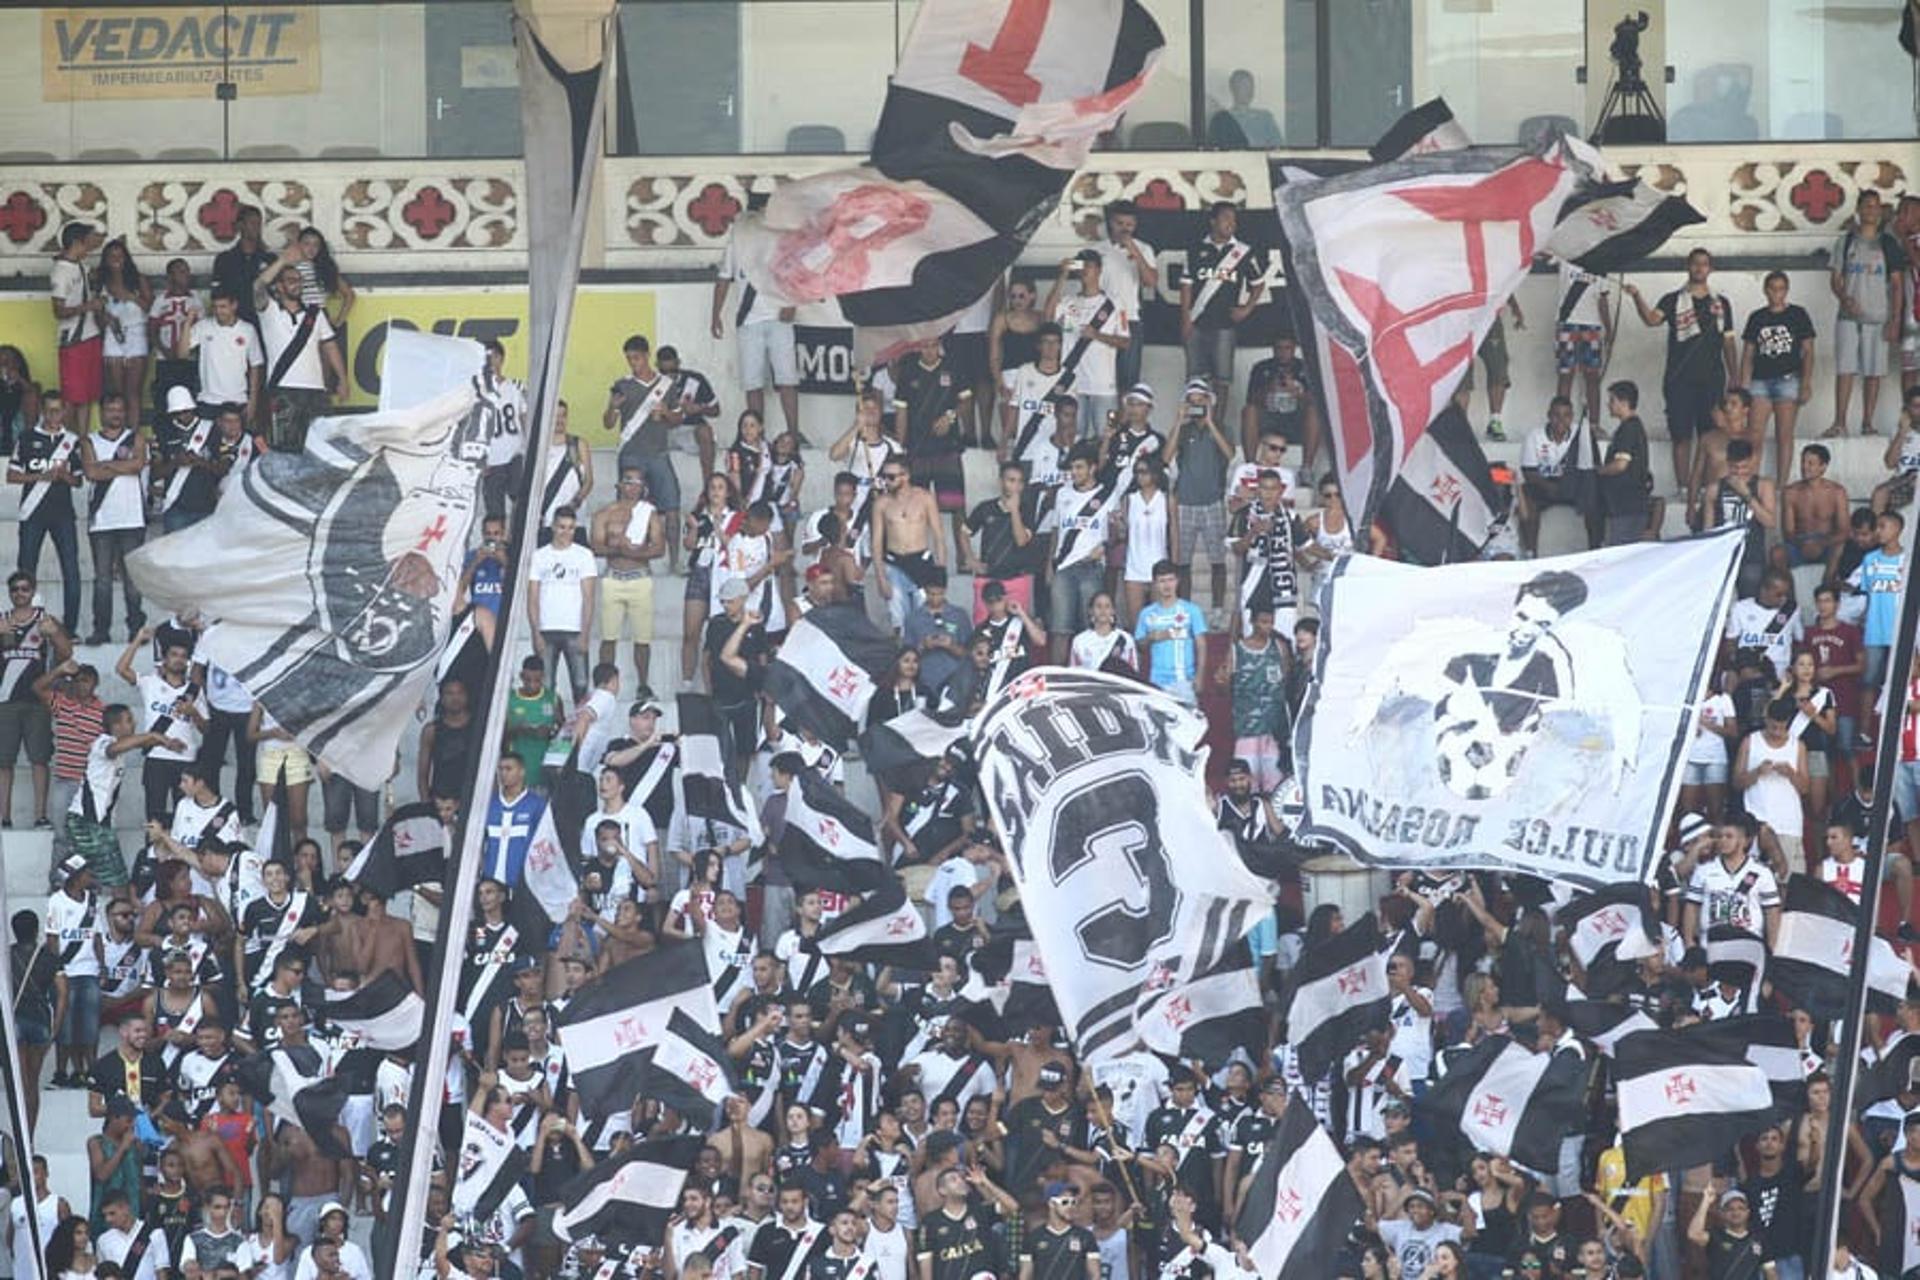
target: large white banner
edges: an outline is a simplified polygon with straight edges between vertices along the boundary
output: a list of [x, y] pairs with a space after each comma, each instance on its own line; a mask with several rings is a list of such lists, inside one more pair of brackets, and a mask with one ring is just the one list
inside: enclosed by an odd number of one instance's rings
[[1248, 871], [1229, 839], [1216, 828], [1205, 787], [1205, 720], [1160, 691], [1133, 681], [1094, 672], [1041, 668], [1024, 674], [984, 707], [972, 728], [972, 740], [990, 815], [1003, 841], [1034, 940], [1067, 1029], [1083, 1059], [1096, 1062], [1139, 1047], [1141, 1017], [1215, 967], [1235, 943], [1271, 909], [1272, 888]]
[[1345, 557], [1322, 588], [1317, 680], [1295, 733], [1305, 801], [1301, 838], [1329, 842], [1364, 862], [1390, 867], [1508, 869], [1589, 886], [1645, 879], [1667, 823], [1731, 596], [1743, 531], [1732, 530], [1672, 543], [1641, 543], [1567, 557], [1422, 568], [1362, 556]]

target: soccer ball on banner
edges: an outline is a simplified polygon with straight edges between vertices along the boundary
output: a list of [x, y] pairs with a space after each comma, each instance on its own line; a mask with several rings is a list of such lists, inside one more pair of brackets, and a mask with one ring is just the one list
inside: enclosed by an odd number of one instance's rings
[[1443, 727], [1435, 734], [1435, 761], [1440, 780], [1449, 791], [1463, 799], [1483, 800], [1502, 795], [1513, 782], [1525, 753], [1524, 740], [1502, 732], [1484, 719], [1474, 718]]

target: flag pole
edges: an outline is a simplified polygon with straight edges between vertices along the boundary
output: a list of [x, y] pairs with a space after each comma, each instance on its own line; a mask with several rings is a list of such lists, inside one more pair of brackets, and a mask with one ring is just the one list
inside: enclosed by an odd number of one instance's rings
[[[482, 865], [484, 810], [476, 807], [489, 792], [503, 743], [510, 681], [501, 678], [505, 655], [524, 615], [524, 593], [519, 588], [529, 578], [573, 300], [592, 205], [588, 197], [602, 147], [612, 52], [612, 17], [601, 20], [597, 84], [589, 115], [572, 121], [574, 155], [545, 156], [545, 163], [566, 166], [570, 179], [569, 220], [562, 226], [546, 225], [547, 205], [527, 182], [529, 215], [537, 215], [543, 225], [529, 227], [529, 330], [545, 338], [544, 346], [530, 350], [531, 418], [519, 490], [514, 496], [508, 545], [514, 549], [505, 575], [493, 651], [488, 656], [483, 725], [466, 781], [443, 884], [440, 925], [427, 975], [426, 1009], [409, 1095], [409, 1125], [400, 1163], [402, 1200], [396, 1230], [383, 1242], [389, 1252], [375, 1260], [375, 1274], [399, 1277], [412, 1269], [413, 1252], [424, 1234], [460, 966]], [[513, 23], [521, 66], [552, 58], [517, 8]], [[544, 275], [542, 258], [549, 256], [559, 240], [552, 275]], [[550, 317], [534, 312], [536, 298], [552, 305]], [[448, 1162], [448, 1178], [457, 1178], [458, 1153]], [[534, 137], [526, 144], [529, 170], [533, 168]], [[525, 91], [522, 94], [523, 120], [527, 118]], [[549, 255], [538, 248], [549, 240]]]
[[1828, 1269], [1843, 1217], [1842, 1189], [1847, 1145], [1859, 1076], [1859, 1060], [1868, 992], [1867, 976], [1878, 913], [1881, 882], [1892, 816], [1891, 793], [1905, 711], [1905, 693], [1914, 657], [1916, 625], [1920, 625], [1920, 593], [1913, 590], [1920, 536], [1909, 528], [1894, 642], [1882, 680], [1885, 702], [1874, 755], [1874, 775], [1860, 909], [1854, 928], [1847, 989], [1847, 1004], [1836, 1049], [1831, 1117], [1821, 1157], [1822, 1190], [1816, 1210], [1813, 1263], [1815, 1275]]

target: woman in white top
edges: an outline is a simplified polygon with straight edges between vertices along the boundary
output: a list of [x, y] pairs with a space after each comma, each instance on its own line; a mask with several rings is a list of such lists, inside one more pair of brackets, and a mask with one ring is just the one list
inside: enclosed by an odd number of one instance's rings
[[1804, 817], [1803, 807], [1807, 784], [1807, 748], [1791, 731], [1796, 709], [1792, 702], [1783, 698], [1768, 704], [1762, 731], [1748, 735], [1741, 744], [1734, 764], [1732, 782], [1741, 794], [1742, 805], [1753, 818], [1773, 829], [1787, 867], [1798, 870], [1802, 865]]
[[[54, 1280], [94, 1280], [96, 1263], [95, 1248], [87, 1218], [75, 1214], [60, 1221], [45, 1246], [46, 1273]], [[34, 1275], [30, 1269], [23, 1274]]]
[[1697, 707], [1695, 732], [1685, 761], [1679, 805], [1681, 813], [1720, 814], [1726, 797], [1731, 746], [1738, 737], [1736, 710], [1729, 694], [1723, 690], [1711, 694]]
[[1100, 671], [1110, 662], [1124, 663], [1127, 669], [1138, 671], [1137, 647], [1130, 633], [1116, 626], [1114, 598], [1108, 593], [1103, 591], [1095, 594], [1089, 604], [1090, 627], [1074, 637], [1070, 650], [1070, 667]]
[[1178, 545], [1178, 502], [1165, 487], [1165, 470], [1156, 458], [1141, 458], [1133, 464], [1134, 487], [1126, 496], [1115, 522], [1126, 543], [1123, 577], [1127, 612], [1125, 624], [1129, 630], [1145, 604], [1152, 581], [1154, 564], [1169, 558], [1170, 548]]
[[1813, 850], [1824, 850], [1824, 829], [1830, 791], [1830, 769], [1829, 754], [1838, 726], [1836, 698], [1831, 689], [1817, 684], [1815, 655], [1809, 650], [1801, 650], [1795, 655], [1786, 678], [1777, 692], [1776, 697], [1793, 700], [1796, 708], [1790, 730], [1791, 736], [1806, 747], [1807, 809], [1813, 820], [1808, 847]]
[[104, 390], [116, 390], [126, 397], [130, 416], [141, 403], [141, 390], [146, 377], [149, 358], [148, 310], [152, 303], [152, 290], [133, 262], [124, 237], [106, 243], [97, 272], [96, 287], [105, 300], [103, 355]]

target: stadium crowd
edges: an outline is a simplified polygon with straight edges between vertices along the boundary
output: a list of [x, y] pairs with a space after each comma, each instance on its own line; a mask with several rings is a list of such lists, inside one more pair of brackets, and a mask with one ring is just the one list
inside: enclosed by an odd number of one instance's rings
[[[673, 347], [633, 336], [601, 420], [622, 439], [605, 499], [582, 436], [555, 437], [529, 584], [530, 643], [496, 628], [527, 422], [523, 392], [505, 381], [483, 525], [459, 592], [512, 688], [496, 781], [483, 787], [489, 870], [468, 939], [443, 1105], [428, 1235], [399, 1245], [423, 1276], [1127, 1280], [1255, 1274], [1235, 1225], [1256, 1163], [1286, 1108], [1306, 1106], [1338, 1143], [1364, 1209], [1325, 1277], [1543, 1280], [1901, 1274], [1914, 1263], [1920, 1070], [1831, 1116], [1832, 1025], [1714, 942], [1730, 929], [1772, 944], [1791, 882], [1809, 876], [1859, 901], [1873, 734], [1884, 715], [1902, 722], [1886, 936], [1906, 946], [1920, 843], [1920, 672], [1887, 677], [1920, 445], [1919, 199], [1885, 211], [1869, 192], [1834, 256], [1836, 414], [1825, 435], [1871, 430], [1879, 384], [1897, 358], [1904, 406], [1871, 495], [1827, 480], [1827, 448], [1795, 431], [1818, 369], [1812, 320], [1770, 276], [1765, 309], [1735, 316], [1698, 250], [1674, 291], [1633, 309], [1669, 337], [1664, 369], [1612, 369], [1610, 284], [1566, 270], [1549, 352], [1497, 330], [1482, 352], [1486, 436], [1499, 441], [1510, 359], [1553, 359], [1561, 392], [1499, 481], [1506, 502], [1488, 556], [1532, 556], [1549, 509], [1568, 505], [1593, 546], [1708, 526], [1743, 524], [1750, 538], [1712, 697], [1702, 706], [1671, 847], [1658, 869], [1657, 946], [1597, 978], [1569, 947], [1570, 895], [1527, 877], [1395, 875], [1374, 908], [1390, 961], [1387, 1016], [1322, 1073], [1303, 1077], [1285, 1019], [1294, 971], [1354, 921], [1327, 904], [1303, 915], [1300, 872], [1248, 940], [1265, 1000], [1256, 1035], [1202, 1061], [1133, 1052], [1091, 1067], [1076, 1060], [1049, 1005], [982, 1000], [1023, 931], [1021, 905], [962, 758], [942, 759], [896, 790], [776, 707], [763, 677], [786, 632], [809, 609], [856, 602], [903, 644], [871, 703], [870, 726], [916, 710], [964, 715], [1032, 664], [1129, 672], [1210, 718], [1219, 827], [1247, 845], [1287, 839], [1292, 724], [1312, 677], [1315, 581], [1344, 554], [1399, 555], [1385, 529], [1356, 529], [1340, 499], [1305, 357], [1284, 335], [1237, 381], [1237, 330], [1262, 303], [1263, 251], [1239, 238], [1233, 205], [1213, 208], [1175, 298], [1187, 369], [1178, 387], [1141, 381], [1141, 301], [1160, 274], [1129, 205], [1109, 207], [1104, 238], [1039, 280], [1017, 275], [955, 327], [863, 381], [848, 421], [801, 431], [792, 319], [716, 281], [712, 336], [738, 342], [738, 385], [717, 388]], [[126, 244], [73, 224], [51, 274], [58, 375], [0, 347], [0, 415], [21, 500], [19, 563], [0, 622], [0, 824], [53, 828], [51, 897], [12, 919], [16, 1017], [30, 1109], [42, 1088], [87, 1092], [89, 1185], [14, 1187], [13, 1274], [28, 1274], [26, 1213], [38, 1214], [54, 1277], [361, 1278], [394, 1226], [416, 1048], [381, 1051], [321, 1136], [261, 1104], [249, 1060], [282, 1048], [315, 1078], [368, 1051], [328, 1010], [377, 984], [423, 995], [441, 920], [439, 883], [381, 893], [344, 875], [401, 800], [430, 802], [450, 825], [482, 756], [480, 680], [458, 665], [423, 716], [416, 774], [370, 792], [334, 775], [195, 649], [201, 618], [146, 618], [123, 562], [145, 537], [205, 519], [235, 472], [266, 450], [294, 450], [344, 385], [340, 341], [354, 294], [314, 230], [268, 248], [253, 210], [203, 285], [179, 259], [149, 282]], [[1764, 1013], [1790, 1022], [1804, 1076], [1768, 1126], [1736, 1146], [1630, 1182], [1615, 1130], [1609, 1057], [1571, 1005], [1640, 1011], [1664, 1029]], [[568, 1072], [563, 1011], [621, 961], [692, 939], [708, 960], [742, 1097], [691, 1115], [644, 1095], [611, 1116], [586, 1113]], [[795, 883], [777, 852], [783, 807], [803, 770], [876, 815], [876, 841], [929, 925], [936, 966], [911, 972], [824, 958], [807, 943], [855, 900]], [[1420, 1105], [1457, 1057], [1494, 1036], [1580, 1068], [1590, 1121], [1544, 1169], [1474, 1148]], [[558, 1239], [540, 1222], [574, 1178], [644, 1137], [706, 1135], [663, 1239]], [[672, 738], [655, 686], [709, 695], [724, 760], [743, 779], [774, 854], [759, 864], [747, 829], [688, 817], [652, 765]], [[581, 893], [552, 935], [503, 938], [539, 814], [584, 786], [594, 796], [571, 841]], [[467, 1110], [527, 1153], [526, 1176], [483, 1218], [450, 1209]], [[1831, 1123], [1848, 1127], [1846, 1251], [1812, 1257], [1820, 1150]], [[1674, 492], [1655, 493], [1645, 425], [1658, 380], [1674, 455]], [[1869, 1066], [1920, 1034], [1920, 999], [1871, 1020]], [[654, 583], [684, 594], [679, 655], [655, 645]], [[695, 449], [705, 483], [683, 495], [668, 452]], [[60, 600], [42, 600], [36, 579], [46, 541], [59, 559]], [[965, 457], [995, 455], [994, 490], [967, 492]], [[78, 540], [84, 524], [94, 572], [84, 639]], [[806, 467], [832, 474], [828, 505], [803, 502]], [[123, 843], [117, 815], [137, 805], [145, 838]], [[714, 430], [743, 395], [731, 442]]]

